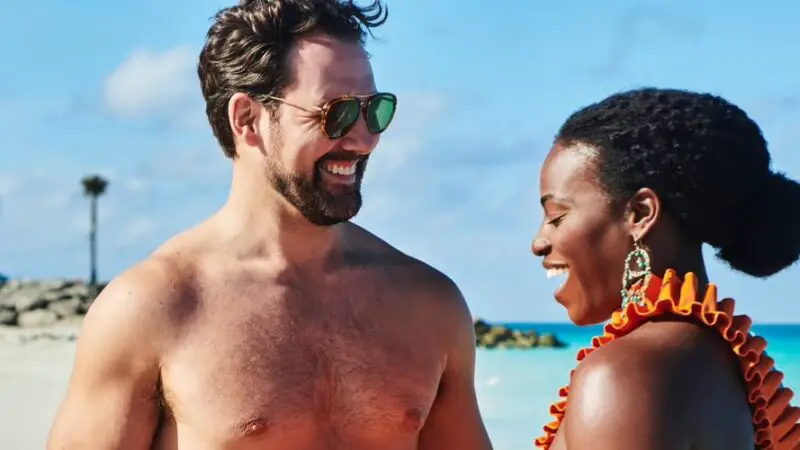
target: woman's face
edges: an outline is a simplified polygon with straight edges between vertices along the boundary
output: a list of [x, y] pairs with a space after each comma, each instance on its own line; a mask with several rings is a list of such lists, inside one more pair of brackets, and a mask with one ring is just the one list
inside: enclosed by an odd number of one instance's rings
[[580, 326], [604, 322], [621, 303], [622, 278], [625, 258], [632, 246], [632, 238], [622, 212], [614, 209], [607, 194], [596, 181], [594, 161], [598, 150], [586, 145], [580, 144], [565, 146], [556, 142], [548, 155], [541, 170], [540, 185], [541, 201], [544, 212], [544, 219], [539, 231], [533, 242], [532, 250], [535, 255], [543, 257], [543, 265], [549, 276], [565, 276], [565, 281], [554, 293], [555, 299], [566, 308], [571, 321]]

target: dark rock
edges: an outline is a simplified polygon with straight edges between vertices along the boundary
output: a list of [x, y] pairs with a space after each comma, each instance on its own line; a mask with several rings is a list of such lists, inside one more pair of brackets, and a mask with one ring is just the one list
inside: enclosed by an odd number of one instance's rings
[[18, 314], [17, 319], [17, 324], [21, 327], [25, 328], [32, 327], [44, 327], [54, 325], [58, 320], [58, 316], [55, 312], [45, 309], [37, 309], [39, 310], [26, 311]]
[[550, 333], [543, 333], [539, 338], [539, 346], [544, 347], [563, 348], [567, 346], [564, 342], [559, 340], [554, 334]]
[[474, 322], [475, 334], [478, 335], [482, 335], [488, 332], [490, 328], [490, 325], [486, 322], [480, 319], [476, 319]]
[[105, 284], [93, 287], [83, 283], [70, 280], [29, 280], [11, 279], [0, 285], [0, 325], [17, 325], [21, 327], [39, 327], [51, 325], [55, 323], [71, 323], [80, 320]]
[[5, 309], [0, 306], [0, 325], [8, 326], [12, 325], [16, 325], [17, 319], [17, 314], [15, 310], [9, 309]]
[[47, 309], [56, 313], [59, 319], [80, 314], [80, 311], [82, 307], [82, 302], [80, 298], [71, 297], [73, 298], [67, 298], [63, 300], [52, 302], [48, 304]]
[[482, 348], [525, 349], [540, 347], [563, 348], [567, 345], [551, 333], [545, 333], [540, 335], [534, 331], [527, 331], [517, 330], [501, 325], [492, 325], [485, 321], [480, 319], [475, 319], [474, 326], [477, 346]]

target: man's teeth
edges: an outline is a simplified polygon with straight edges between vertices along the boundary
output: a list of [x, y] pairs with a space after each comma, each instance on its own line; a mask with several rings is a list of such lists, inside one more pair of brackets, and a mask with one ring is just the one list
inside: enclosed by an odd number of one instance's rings
[[351, 163], [343, 164], [332, 163], [324, 164], [324, 169], [329, 172], [335, 174], [347, 176], [355, 174], [356, 170], [356, 162]]
[[551, 278], [558, 276], [564, 275], [568, 275], [570, 269], [566, 268], [548, 268], [550, 269], [546, 269], [546, 275], [548, 279]]

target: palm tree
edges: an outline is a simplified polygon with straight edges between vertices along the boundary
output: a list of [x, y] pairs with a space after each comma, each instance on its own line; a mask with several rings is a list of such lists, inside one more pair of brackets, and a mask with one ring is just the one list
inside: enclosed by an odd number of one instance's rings
[[90, 277], [89, 284], [93, 287], [97, 286], [97, 254], [96, 250], [97, 244], [97, 208], [98, 198], [104, 194], [108, 185], [108, 181], [100, 175], [90, 175], [82, 178], [82, 183], [84, 190], [84, 195], [90, 198], [90, 233], [89, 237], [90, 245]]

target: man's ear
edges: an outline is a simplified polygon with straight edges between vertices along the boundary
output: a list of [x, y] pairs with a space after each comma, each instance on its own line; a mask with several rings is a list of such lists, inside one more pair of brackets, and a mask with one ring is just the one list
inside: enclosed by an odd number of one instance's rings
[[235, 142], [241, 142], [253, 147], [260, 147], [262, 139], [259, 126], [261, 114], [265, 112], [260, 104], [244, 93], [235, 93], [230, 99], [228, 103], [228, 118], [232, 131]]
[[661, 202], [659, 197], [651, 188], [640, 188], [630, 199], [627, 208], [627, 223], [631, 234], [634, 240], [642, 240], [651, 230], [659, 219], [662, 212]]

